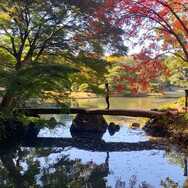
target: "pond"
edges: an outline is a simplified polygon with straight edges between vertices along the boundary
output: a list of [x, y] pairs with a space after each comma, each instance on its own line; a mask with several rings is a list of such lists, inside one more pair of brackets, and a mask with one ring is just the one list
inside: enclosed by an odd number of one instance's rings
[[[69, 129], [74, 116], [68, 115], [53, 115], [59, 123], [58, 123], [54, 129], [42, 128], [39, 134], [40, 138], [46, 141], [39, 144], [35, 143], [32, 145], [18, 146], [11, 149], [5, 149], [0, 152], [0, 188], [9, 187], [14, 187], [18, 188], [23, 187], [73, 188], [140, 188], [153, 187], [157, 188], [162, 187], [168, 188], [175, 187], [182, 187], [188, 182], [187, 171], [187, 152], [181, 152], [174, 146], [167, 149], [160, 148], [147, 148], [141, 147], [141, 143], [146, 143], [149, 139], [141, 129], [131, 129], [127, 127], [128, 121], [126, 117], [104, 117], [109, 121], [118, 122], [121, 129], [112, 136], [106, 131], [102, 139], [104, 140], [99, 142], [91, 138], [83, 142], [79, 140], [72, 140]], [[139, 108], [144, 109], [155, 108], [161, 104], [175, 100], [174, 98], [150, 97], [135, 98], [112, 98], [111, 103], [112, 107], [123, 108]], [[100, 98], [98, 99], [81, 99], [74, 103], [74, 106], [105, 108], [104, 99]], [[43, 116], [50, 119], [51, 116]], [[50, 137], [54, 137], [54, 142]]]

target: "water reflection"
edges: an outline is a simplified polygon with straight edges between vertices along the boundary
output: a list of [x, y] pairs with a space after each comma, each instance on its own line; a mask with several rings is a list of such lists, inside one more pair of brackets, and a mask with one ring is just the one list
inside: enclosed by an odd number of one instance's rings
[[[72, 138], [69, 129], [73, 117], [67, 116], [54, 116], [57, 120], [62, 121], [52, 131], [46, 128], [42, 129], [39, 136], [43, 138], [38, 138], [35, 143], [23, 143], [19, 146], [9, 150], [0, 149], [0, 188], [52, 188], [144, 188], [153, 187], [157, 188], [161, 187], [164, 188], [187, 187], [187, 162], [188, 152], [181, 152], [172, 148], [165, 148], [167, 146], [151, 143], [145, 135], [143, 131], [139, 129], [133, 130], [121, 125], [120, 123], [120, 130], [113, 135], [107, 130], [100, 141], [92, 138], [88, 140], [76, 139]], [[134, 98], [134, 104], [131, 106], [144, 104], [136, 103]], [[120, 101], [123, 107], [127, 103]]]
[[[41, 142], [40, 143], [40, 147], [48, 147], [56, 148], [58, 147], [69, 148], [66, 152], [71, 160], [80, 159], [85, 165], [90, 161], [92, 161], [98, 165], [104, 163], [106, 156], [106, 152], [109, 152], [109, 168], [110, 172], [107, 177], [105, 177], [107, 187], [115, 188], [117, 180], [119, 180], [126, 183], [126, 188], [128, 187], [128, 182], [134, 174], [137, 178], [137, 183], [135, 187], [139, 187], [143, 183], [146, 188], [144, 181], [156, 188], [162, 187], [161, 183], [162, 179], [164, 182], [168, 177], [179, 184], [179, 188], [183, 186], [185, 180], [184, 173], [184, 166], [171, 162], [169, 158], [169, 153], [172, 157], [175, 152], [177, 157], [182, 158], [181, 152], [174, 150], [170, 150], [168, 148], [150, 143], [141, 129], [136, 129], [134, 130], [120, 124], [120, 131], [115, 134], [116, 135], [111, 136], [107, 130], [101, 141], [96, 142], [94, 139], [86, 140], [85, 141], [72, 139], [69, 131], [70, 121], [66, 127], [58, 125], [57, 130], [52, 132], [45, 129], [40, 132], [40, 136], [46, 137], [46, 142]], [[54, 137], [54, 144], [53, 140], [47, 137]], [[59, 137], [65, 136], [66, 137], [63, 139]], [[120, 183], [119, 185], [123, 185], [125, 183]]]
[[[0, 170], [0, 187], [5, 188], [11, 187], [20, 188], [26, 188], [30, 187], [43, 188], [41, 187], [50, 188], [146, 188], [159, 187], [145, 181], [140, 181], [140, 178], [133, 174], [130, 178], [119, 177], [115, 179], [114, 185], [109, 185], [108, 178], [109, 175], [113, 174], [113, 171], [110, 170], [110, 153], [107, 152], [102, 163], [98, 164], [91, 160], [84, 162], [79, 158], [71, 159], [70, 155], [66, 154], [67, 147], [66, 149], [58, 148], [28, 148], [18, 147], [9, 151], [1, 152], [0, 159], [1, 163]], [[160, 187], [166, 188], [187, 187], [188, 178], [187, 180], [186, 178], [182, 185], [177, 182], [170, 177], [165, 178], [160, 181]]]
[[14, 187], [19, 188], [17, 187], [23, 188], [28, 187], [31, 185], [33, 185], [34, 179], [34, 169], [35, 169], [32, 161], [28, 161], [29, 167], [33, 167], [27, 169], [26, 173], [22, 174], [23, 170], [23, 166], [21, 165], [21, 161], [24, 153], [26, 152], [21, 150], [20, 148], [16, 148], [18, 149], [11, 150], [1, 154], [0, 157], [1, 163], [0, 172], [1, 176], [0, 183], [0, 187]]
[[[166, 166], [168, 174], [161, 174], [160, 168], [166, 164], [161, 164], [160, 154], [156, 152], [156, 148], [152, 149], [147, 158], [147, 157], [142, 154], [146, 153], [143, 143], [149, 143], [149, 141], [134, 143], [116, 142], [88, 143], [90, 141], [75, 140], [72, 138], [40, 138], [34, 144], [22, 143], [23, 146], [18, 146], [9, 150], [1, 149], [0, 156], [0, 187], [5, 188], [13, 187], [18, 188], [39, 187], [56, 188], [103, 188], [147, 188], [156, 187], [173, 188], [187, 186], [188, 179], [182, 175], [187, 175], [187, 154], [166, 148], [163, 155], [168, 160], [165, 162], [175, 165], [174, 167], [170, 166]], [[148, 173], [151, 169], [152, 175], [160, 176], [158, 181], [149, 178]], [[130, 163], [128, 168], [132, 168], [129, 173], [127, 168], [124, 163]], [[97, 159], [98, 152], [102, 153], [101, 160]], [[120, 158], [118, 160], [114, 160], [115, 155]], [[177, 169], [178, 165], [181, 169], [181, 174]], [[117, 174], [117, 169], [124, 172]], [[144, 153], [137, 153], [142, 149]], [[121, 151], [123, 147], [126, 153]], [[156, 164], [156, 167], [149, 164]], [[145, 164], [144, 168], [140, 164]], [[137, 173], [141, 170], [142, 174]], [[169, 172], [174, 169], [173, 173]], [[113, 163], [115, 163], [116, 169], [113, 164]], [[121, 147], [117, 147], [119, 144]]]
[[[0, 158], [1, 163], [0, 170], [0, 187], [4, 188], [7, 187], [24, 188], [33, 187], [62, 188], [97, 188], [137, 188], [141, 188], [158, 187], [146, 181], [138, 181], [141, 179], [135, 175], [130, 175], [132, 176], [125, 178], [124, 176], [115, 178], [114, 184], [109, 184], [108, 177], [114, 173], [110, 166], [110, 160], [111, 155], [107, 151], [103, 161], [99, 164], [91, 159], [86, 162], [82, 161], [82, 159], [76, 157], [73, 160], [70, 155], [66, 153], [70, 148], [36, 148], [28, 148], [18, 147], [7, 151], [1, 151]], [[166, 178], [162, 177], [160, 178], [164, 178], [159, 182], [161, 187], [167, 188], [182, 187], [187, 185], [188, 179], [185, 178], [183, 184], [174, 180], [170, 177]]]
[[[109, 173], [109, 166], [108, 162], [109, 158], [109, 153], [106, 153], [106, 157], [104, 163], [98, 165], [91, 161], [87, 162], [86, 164], [82, 163], [81, 159], [70, 160], [68, 155], [62, 154], [63, 150], [54, 151], [54, 148], [50, 149], [33, 149], [28, 153], [29, 150], [26, 148], [17, 148], [8, 152], [7, 152], [0, 155], [1, 164], [0, 171], [0, 187], [13, 187], [17, 188], [40, 187], [45, 187], [54, 188], [59, 187], [64, 188], [68, 187], [75, 188], [90, 187], [92, 188], [97, 187], [106, 188], [106, 182], [105, 177], [107, 177]], [[52, 153], [55, 154], [59, 154], [58, 157], [53, 158], [53, 163], [49, 162], [49, 158]], [[47, 164], [42, 162], [46, 160]]]

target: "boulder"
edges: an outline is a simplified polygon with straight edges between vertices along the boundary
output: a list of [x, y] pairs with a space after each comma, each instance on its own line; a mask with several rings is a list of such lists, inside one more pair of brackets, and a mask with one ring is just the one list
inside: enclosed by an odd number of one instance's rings
[[143, 129], [148, 135], [158, 137], [162, 137], [167, 136], [169, 135], [168, 128], [165, 122], [163, 122], [158, 119], [152, 119], [148, 121], [143, 128]]
[[81, 136], [86, 135], [88, 136], [93, 135], [97, 137], [103, 137], [101, 136], [105, 133], [108, 126], [108, 125], [106, 121], [102, 115], [81, 114], [77, 114], [77, 115], [73, 121], [70, 129], [71, 133], [71, 134], [74, 138], [75, 136], [77, 137]]
[[109, 134], [112, 136], [117, 132], [120, 130], [120, 126], [115, 124], [116, 123], [110, 122], [109, 126], [108, 127]]
[[138, 123], [132, 123], [131, 128], [134, 129], [141, 127], [140, 126], [140, 124]]

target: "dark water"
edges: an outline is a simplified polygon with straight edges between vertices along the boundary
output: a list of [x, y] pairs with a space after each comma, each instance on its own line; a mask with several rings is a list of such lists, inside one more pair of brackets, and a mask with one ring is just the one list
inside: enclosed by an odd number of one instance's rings
[[[175, 187], [183, 187], [187, 180], [186, 172], [187, 154], [179, 151], [175, 146], [168, 149], [154, 148], [147, 148], [141, 147], [140, 143], [145, 142], [149, 139], [141, 129], [129, 129], [126, 122], [121, 121], [120, 126], [120, 131], [113, 136], [109, 135], [108, 130], [103, 136], [104, 143], [92, 143], [92, 147], [86, 147], [92, 142], [92, 138], [84, 143], [77, 141], [72, 141], [69, 129], [73, 117], [68, 115], [53, 115], [60, 123], [52, 130], [44, 128], [40, 131], [39, 136], [44, 138], [51, 137], [56, 138], [57, 142], [46, 141], [43, 145], [36, 144], [32, 147], [27, 147], [19, 146], [6, 151], [2, 150], [0, 153], [0, 188], [8, 187], [28, 187], [69, 188], [105, 188], [109, 187], [114, 188], [122, 188], [153, 187], [157, 188], [162, 187], [168, 188]], [[158, 99], [163, 102], [152, 99], [151, 107], [157, 104], [166, 102], [166, 99]], [[117, 121], [116, 117], [111, 117], [110, 120]], [[96, 100], [92, 105], [97, 105]], [[64, 140], [60, 140], [63, 136]], [[50, 116], [45, 117], [50, 119]], [[130, 144], [130, 149], [127, 148]]]

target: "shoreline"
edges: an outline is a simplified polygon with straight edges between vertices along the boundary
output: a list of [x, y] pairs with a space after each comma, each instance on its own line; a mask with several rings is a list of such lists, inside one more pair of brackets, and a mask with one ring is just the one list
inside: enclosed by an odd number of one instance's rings
[[[168, 92], [164, 93], [150, 93], [146, 94], [130, 95], [111, 95], [110, 98], [121, 98], [128, 97], [133, 98], [140, 97], [138, 98], [151, 97], [162, 97], [166, 98], [164, 97], [173, 98], [178, 98], [184, 96], [182, 92], [181, 93], [173, 92], [170, 93]], [[94, 94], [96, 93], [84, 92], [72, 92], [70, 95], [70, 99], [89, 99], [93, 98], [92, 99], [99, 98], [103, 98], [106, 96], [99, 94], [101, 95]]]

